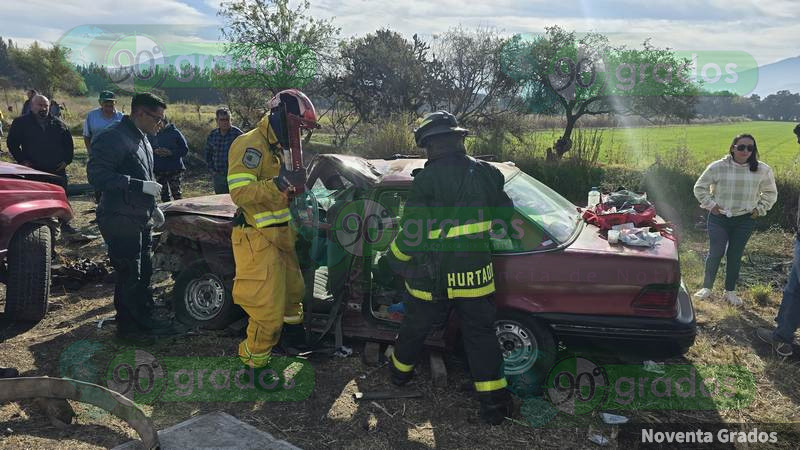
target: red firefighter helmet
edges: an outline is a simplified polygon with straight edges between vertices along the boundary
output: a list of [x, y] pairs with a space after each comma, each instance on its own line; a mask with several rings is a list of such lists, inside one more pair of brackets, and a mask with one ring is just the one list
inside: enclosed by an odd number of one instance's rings
[[300, 124], [301, 128], [309, 129], [318, 128], [316, 112], [314, 107], [311, 101], [304, 93], [297, 89], [287, 89], [277, 93], [268, 103], [269, 110], [273, 111], [277, 108], [284, 106], [287, 114], [293, 114], [301, 119]]

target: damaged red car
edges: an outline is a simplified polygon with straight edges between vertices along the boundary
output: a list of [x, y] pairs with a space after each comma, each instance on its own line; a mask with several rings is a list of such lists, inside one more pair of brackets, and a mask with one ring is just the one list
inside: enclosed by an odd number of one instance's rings
[[[596, 227], [583, 221], [578, 207], [510, 163], [493, 163], [505, 176], [505, 190], [515, 203], [512, 231], [493, 239], [498, 343], [504, 353], [506, 374], [519, 374], [530, 370], [545, 371], [552, 365], [559, 345], [606, 345], [617, 349], [635, 345], [651, 353], [683, 354], [694, 343], [696, 328], [693, 305], [682, 283], [677, 245], [673, 240], [663, 239], [654, 247], [635, 247], [609, 244]], [[354, 156], [319, 155], [309, 164], [306, 203], [294, 212], [300, 232], [297, 249], [308, 288], [305, 301], [307, 328], [320, 333], [339, 326], [343, 337], [392, 343], [403, 316], [403, 280], [379, 283], [373, 276], [373, 270], [395, 236], [415, 170], [423, 168], [425, 159], [369, 160]], [[176, 274], [173, 299], [176, 316], [184, 322], [210, 328], [222, 328], [243, 314], [232, 302], [231, 292], [235, 270], [230, 238], [235, 206], [226, 194], [179, 200], [162, 205], [167, 222], [155, 248], [154, 266]], [[427, 346], [452, 351], [460, 341], [456, 315], [428, 338]]]

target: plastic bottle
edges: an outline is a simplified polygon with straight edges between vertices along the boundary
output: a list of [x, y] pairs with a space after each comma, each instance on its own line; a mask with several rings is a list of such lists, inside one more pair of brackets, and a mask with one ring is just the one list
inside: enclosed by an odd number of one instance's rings
[[596, 206], [601, 200], [601, 194], [599, 191], [598, 187], [592, 187], [588, 194], [587, 207], [592, 208]]

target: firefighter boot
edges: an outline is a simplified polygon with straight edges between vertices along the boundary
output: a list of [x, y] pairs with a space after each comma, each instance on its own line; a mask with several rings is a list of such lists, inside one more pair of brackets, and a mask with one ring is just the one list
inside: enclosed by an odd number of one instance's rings
[[499, 425], [504, 421], [506, 417], [512, 417], [513, 411], [513, 401], [509, 392], [506, 388], [493, 391], [485, 392], [479, 392], [478, 396], [480, 403], [480, 416], [483, 421], [490, 425]]
[[402, 386], [408, 383], [412, 379], [414, 374], [413, 370], [413, 366], [403, 364], [397, 360], [393, 353], [390, 358], [389, 366], [390, 368], [390, 381], [396, 386]]

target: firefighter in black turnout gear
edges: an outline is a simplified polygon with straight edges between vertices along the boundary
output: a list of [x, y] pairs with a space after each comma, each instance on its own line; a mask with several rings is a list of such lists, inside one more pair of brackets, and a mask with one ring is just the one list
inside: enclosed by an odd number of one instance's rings
[[513, 203], [503, 190], [504, 178], [498, 169], [485, 162], [476, 160], [466, 155], [464, 140], [468, 130], [461, 128], [453, 115], [444, 111], [438, 111], [427, 115], [414, 133], [417, 145], [426, 149], [428, 159], [424, 168], [415, 176], [401, 222], [401, 228], [385, 257], [379, 263], [378, 273], [383, 274], [392, 271], [403, 276], [406, 289], [405, 308], [406, 312], [391, 358], [391, 382], [401, 386], [412, 379], [414, 365], [422, 351], [425, 339], [432, 327], [445, 322], [451, 307], [456, 308], [473, 381], [481, 405], [480, 414], [485, 422], [495, 426], [511, 415], [512, 402], [505, 378], [501, 372], [502, 355], [495, 332], [494, 278], [489, 236], [503, 226], [507, 231]]

